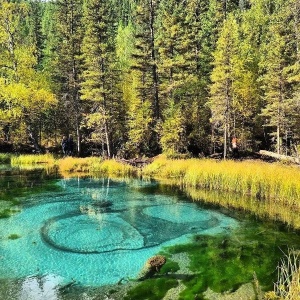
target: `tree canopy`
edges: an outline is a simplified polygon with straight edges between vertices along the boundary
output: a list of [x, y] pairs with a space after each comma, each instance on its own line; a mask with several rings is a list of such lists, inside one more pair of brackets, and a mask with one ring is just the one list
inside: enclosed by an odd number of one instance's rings
[[95, 152], [108, 157], [154, 156], [162, 152], [174, 156], [180, 155], [199, 156], [221, 152], [225, 158], [231, 153], [231, 139], [236, 136], [240, 150], [255, 151], [262, 149], [274, 151], [280, 154], [297, 154], [300, 135], [299, 99], [300, 95], [300, 0], [230, 0], [224, 1], [208, 0], [106, 0], [23, 0], [7, 1], [3, 0], [0, 5], [0, 113], [1, 145], [8, 143], [18, 149], [19, 145], [32, 144], [38, 152], [48, 147], [59, 147], [61, 136], [69, 134], [75, 135], [78, 155], [87, 155]]

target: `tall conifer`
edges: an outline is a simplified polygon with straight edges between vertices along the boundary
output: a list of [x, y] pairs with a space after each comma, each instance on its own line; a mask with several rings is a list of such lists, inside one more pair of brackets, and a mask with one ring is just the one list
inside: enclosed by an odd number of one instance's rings
[[269, 31], [262, 49], [264, 54], [262, 58], [261, 65], [263, 74], [262, 77], [264, 96], [266, 104], [262, 111], [262, 115], [265, 119], [265, 126], [269, 127], [272, 138], [273, 137], [275, 148], [278, 154], [283, 152], [283, 141], [286, 137], [287, 132], [291, 129], [295, 109], [297, 104], [292, 98], [292, 87], [288, 77], [288, 71], [295, 60], [295, 42], [290, 42], [291, 29], [288, 25], [288, 21], [292, 15], [286, 9], [286, 1], [278, 0], [273, 3], [272, 15], [270, 17]]
[[61, 126], [65, 130], [64, 134], [69, 133], [76, 132], [77, 142], [77, 150], [80, 155], [81, 149], [81, 134], [80, 130], [81, 114], [81, 105], [79, 91], [79, 78], [81, 71], [81, 64], [80, 60], [83, 28], [82, 25], [82, 10], [83, 0], [57, 0], [54, 2], [55, 8], [54, 14], [55, 26], [54, 30], [56, 35], [56, 46], [51, 50], [55, 52], [54, 57], [56, 58], [55, 71], [56, 76], [55, 80], [59, 84], [60, 112], [58, 118], [61, 119]]
[[157, 1], [153, 0], [148, 0], [144, 1], [139, 1], [135, 9], [133, 20], [135, 25], [135, 42], [132, 57], [132, 63], [131, 67], [132, 75], [132, 84], [134, 96], [131, 101], [128, 114], [129, 120], [129, 130], [128, 134], [129, 138], [128, 148], [135, 155], [141, 154], [152, 155], [159, 152], [159, 148], [157, 130], [157, 125], [161, 116], [160, 101], [158, 93], [158, 87], [157, 56], [155, 45], [155, 37], [156, 33], [154, 24], [157, 10]]
[[228, 148], [228, 142], [230, 134], [232, 134], [233, 123], [235, 119], [235, 108], [234, 103], [235, 96], [233, 87], [233, 83], [236, 78], [236, 66], [238, 62], [238, 43], [239, 39], [238, 32], [238, 26], [236, 21], [232, 14], [230, 14], [225, 21], [217, 43], [217, 47], [214, 53], [214, 68], [211, 77], [212, 83], [210, 89], [210, 99], [209, 103], [212, 114], [211, 120], [214, 132], [212, 133], [218, 136], [223, 135], [223, 139], [220, 139], [223, 145], [223, 155], [226, 159]]
[[123, 107], [121, 101], [121, 97], [118, 85], [119, 80], [119, 71], [117, 70], [115, 46], [115, 40], [117, 29], [114, 25], [114, 17], [111, 3], [108, 1], [104, 2], [100, 0], [86, 1], [84, 15], [85, 32], [83, 42], [83, 56], [84, 70], [82, 76], [81, 90], [82, 98], [91, 102], [90, 112], [87, 118], [89, 127], [93, 128], [94, 134], [102, 144], [102, 148], [104, 152], [104, 144], [107, 151], [107, 156], [110, 157], [114, 154], [113, 143], [122, 137], [121, 128], [123, 123], [124, 113]]

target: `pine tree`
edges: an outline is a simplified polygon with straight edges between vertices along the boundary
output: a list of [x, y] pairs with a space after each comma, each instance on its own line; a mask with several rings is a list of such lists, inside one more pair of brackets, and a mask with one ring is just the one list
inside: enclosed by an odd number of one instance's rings
[[[161, 134], [161, 144], [164, 152], [171, 154], [175, 154], [181, 152], [187, 152], [188, 143], [186, 131], [188, 122], [187, 113], [190, 109], [197, 84], [197, 51], [194, 40], [195, 35], [192, 29], [192, 22], [189, 18], [190, 7], [183, 7], [183, 2], [173, 1], [162, 1], [160, 2], [157, 29], [158, 66], [160, 82], [160, 99], [164, 99], [161, 103], [163, 120]], [[170, 127], [170, 124], [174, 124], [174, 118], [178, 121], [176, 126]]]
[[238, 57], [235, 66], [235, 79], [233, 83], [233, 88], [235, 96], [234, 101], [235, 113], [232, 131], [234, 135], [238, 137], [240, 148], [245, 149], [250, 146], [255, 144], [255, 136], [260, 134], [261, 130], [260, 126], [255, 126], [255, 123], [259, 124], [262, 92], [260, 87], [261, 85], [259, 81], [259, 64], [261, 53], [260, 49], [261, 45], [261, 40], [265, 37], [267, 28], [268, 16], [266, 16], [259, 6], [253, 3], [251, 9], [245, 9], [247, 6], [247, 2], [243, 2], [241, 11], [237, 13], [237, 18], [239, 21], [239, 38]]
[[81, 106], [79, 90], [81, 67], [80, 57], [83, 32], [82, 20], [83, 0], [57, 0], [54, 3], [54, 12], [53, 17], [55, 21], [54, 27], [56, 44], [54, 49], [52, 47], [54, 62], [55, 62], [53, 74], [55, 75], [55, 81], [57, 85], [60, 102], [59, 106], [60, 108], [58, 118], [61, 122], [61, 126], [65, 131], [70, 132], [75, 131], [77, 138], [77, 149], [79, 156], [81, 151], [81, 134], [80, 130], [81, 114]]
[[287, 79], [291, 90], [290, 93], [291, 97], [290, 112], [290, 117], [287, 130], [285, 136], [285, 143], [287, 146], [286, 152], [294, 152], [298, 155], [297, 147], [295, 147], [299, 140], [300, 136], [300, 106], [299, 102], [300, 92], [300, 27], [300, 0], [291, 0], [286, 2], [285, 1], [284, 12], [286, 21], [284, 21], [285, 25], [286, 44], [286, 54], [289, 58], [289, 65], [285, 68], [284, 72], [286, 73]]
[[44, 8], [44, 2], [41, 0], [28, 0], [30, 9], [29, 14], [28, 20], [27, 24], [28, 28], [27, 38], [31, 39], [33, 44], [35, 44], [36, 50], [37, 64], [39, 69], [42, 69], [42, 66], [43, 52], [45, 36], [42, 31], [42, 20]]
[[131, 155], [137, 155], [142, 154], [151, 155], [158, 153], [159, 149], [157, 133], [157, 125], [159, 121], [161, 112], [158, 91], [158, 78], [155, 43], [155, 31], [154, 22], [156, 14], [157, 4], [155, 0], [139, 1], [135, 9], [134, 15], [135, 33], [135, 43], [132, 55], [131, 75], [132, 77], [132, 93], [131, 100], [128, 107], [129, 127], [127, 148]]
[[292, 63], [293, 47], [291, 48], [290, 46], [288, 30], [286, 24], [287, 18], [285, 5], [285, 1], [276, 1], [274, 4], [274, 10], [270, 18], [269, 30], [266, 41], [262, 49], [264, 52], [261, 63], [263, 73], [262, 78], [264, 93], [264, 97], [266, 104], [262, 111], [262, 115], [265, 120], [265, 126], [269, 127], [271, 135], [275, 143], [275, 148], [278, 154], [282, 152], [283, 149], [282, 140], [291, 126], [290, 122], [295, 109], [295, 103], [292, 99], [292, 89], [286, 72]]
[[235, 119], [235, 112], [236, 108], [234, 102], [235, 96], [233, 87], [233, 83], [236, 78], [236, 66], [238, 62], [238, 45], [239, 39], [238, 30], [238, 26], [236, 21], [232, 14], [230, 14], [225, 21], [217, 43], [217, 47], [214, 53], [214, 68], [211, 77], [212, 83], [210, 89], [210, 99], [209, 104], [212, 114], [211, 120], [214, 132], [212, 133], [218, 136], [221, 132], [224, 138], [219, 141], [223, 143], [223, 155], [226, 159], [228, 147], [228, 140], [231, 133], [232, 133], [233, 123]]
[[93, 135], [97, 137], [102, 144], [102, 149], [106, 148], [108, 158], [114, 154], [113, 141], [119, 140], [122, 136], [121, 127], [124, 110], [121, 100], [121, 95], [117, 84], [119, 80], [119, 72], [116, 68], [115, 51], [115, 44], [116, 30], [114, 23], [112, 5], [108, 2], [104, 2], [97, 0], [92, 0], [85, 3], [84, 19], [85, 29], [83, 44], [83, 50], [84, 70], [82, 76], [81, 91], [82, 99], [91, 101], [91, 111], [87, 117], [89, 127], [93, 128]]

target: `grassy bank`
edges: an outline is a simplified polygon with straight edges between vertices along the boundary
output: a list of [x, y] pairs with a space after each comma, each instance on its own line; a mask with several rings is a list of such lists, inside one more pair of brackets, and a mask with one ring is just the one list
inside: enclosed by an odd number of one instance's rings
[[[159, 179], [171, 179], [175, 182], [190, 190], [199, 191], [213, 191], [228, 192], [235, 197], [231, 198], [230, 206], [240, 208], [239, 197], [248, 197], [254, 200], [242, 208], [252, 210], [251, 205], [257, 206], [255, 202], [264, 203], [265, 214], [271, 217], [278, 217], [276, 211], [278, 207], [295, 212], [300, 212], [300, 171], [299, 166], [291, 165], [285, 165], [277, 163], [269, 163], [254, 161], [223, 161], [191, 159], [189, 160], [169, 160], [162, 157], [158, 159], [143, 169], [143, 175]], [[214, 197], [214, 202], [228, 207], [228, 198]], [[300, 228], [300, 222], [296, 225]], [[287, 220], [283, 220], [291, 224]]]
[[103, 176], [109, 176], [111, 175], [116, 176], [120, 176], [124, 177], [137, 174], [137, 170], [133, 167], [129, 165], [118, 162], [115, 160], [104, 160], [98, 157], [76, 158], [71, 157], [67, 157], [57, 161], [57, 165], [60, 171], [64, 175], [70, 175], [82, 173], [96, 173]]
[[55, 158], [52, 154], [46, 154], [44, 155], [27, 155], [13, 156], [3, 155], [3, 159], [1, 160], [2, 156], [0, 154], [0, 164], [5, 162], [10, 164], [14, 167], [18, 167], [22, 169], [35, 168], [39, 168], [41, 167], [46, 168], [57, 167], [61, 173], [65, 176], [84, 175], [94, 173], [104, 176], [108, 176], [112, 175], [117, 176], [128, 176], [137, 174], [137, 169], [129, 165], [118, 162], [115, 160], [104, 160], [100, 158], [96, 157], [77, 158], [75, 157]]
[[145, 178], [148, 177], [183, 187], [193, 199], [198, 199], [230, 208], [236, 208], [251, 212], [262, 217], [267, 216], [271, 219], [281, 221], [297, 229], [300, 229], [300, 217], [298, 217], [300, 210], [300, 173], [299, 166], [293, 165], [285, 165], [278, 163], [269, 163], [257, 161], [220, 161], [205, 159], [186, 159], [172, 160], [161, 156], [157, 158], [150, 164], [141, 169], [113, 160], [106, 160], [96, 157], [79, 158], [71, 157], [56, 159], [51, 155], [24, 155], [10, 158], [12, 165], [22, 167], [30, 165], [34, 167], [43, 166], [56, 166], [64, 176], [71, 176], [83, 174], [95, 174], [102, 176], [115, 176], [124, 177], [141, 175]]
[[272, 164], [263, 162], [253, 161], [245, 161], [241, 162], [233, 161], [222, 161], [193, 159], [187, 160], [168, 160], [164, 158], [160, 158], [144, 168], [143, 173], [145, 175], [157, 178], [176, 178], [185, 186], [210, 190], [216, 190], [236, 193], [236, 194], [253, 196], [260, 200], [271, 199], [291, 205], [295, 205], [300, 208], [300, 170], [298, 166], [290, 166], [277, 163]]
[[36, 167], [39, 165], [50, 166], [50, 167], [54, 165], [56, 160], [55, 159], [53, 155], [49, 154], [38, 154], [34, 155], [23, 155], [15, 156], [17, 155], [11, 156], [11, 165], [14, 166], [20, 166], [18, 167], [27, 166], [31, 166]]

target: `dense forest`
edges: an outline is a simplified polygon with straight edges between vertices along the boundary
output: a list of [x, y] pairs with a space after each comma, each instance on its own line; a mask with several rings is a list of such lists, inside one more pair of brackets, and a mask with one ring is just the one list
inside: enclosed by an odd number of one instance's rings
[[152, 156], [159, 154], [201, 156], [218, 152], [229, 153], [231, 137], [236, 136], [241, 149], [251, 151], [266, 149], [285, 154], [296, 154], [300, 138], [300, 0], [81, 0], [1, 0], [0, 7], [0, 143], [2, 150], [23, 151], [29, 144], [36, 152], [58, 148], [63, 135], [71, 134], [75, 137], [78, 155], [87, 155], [97, 152], [108, 157], [123, 157]]

